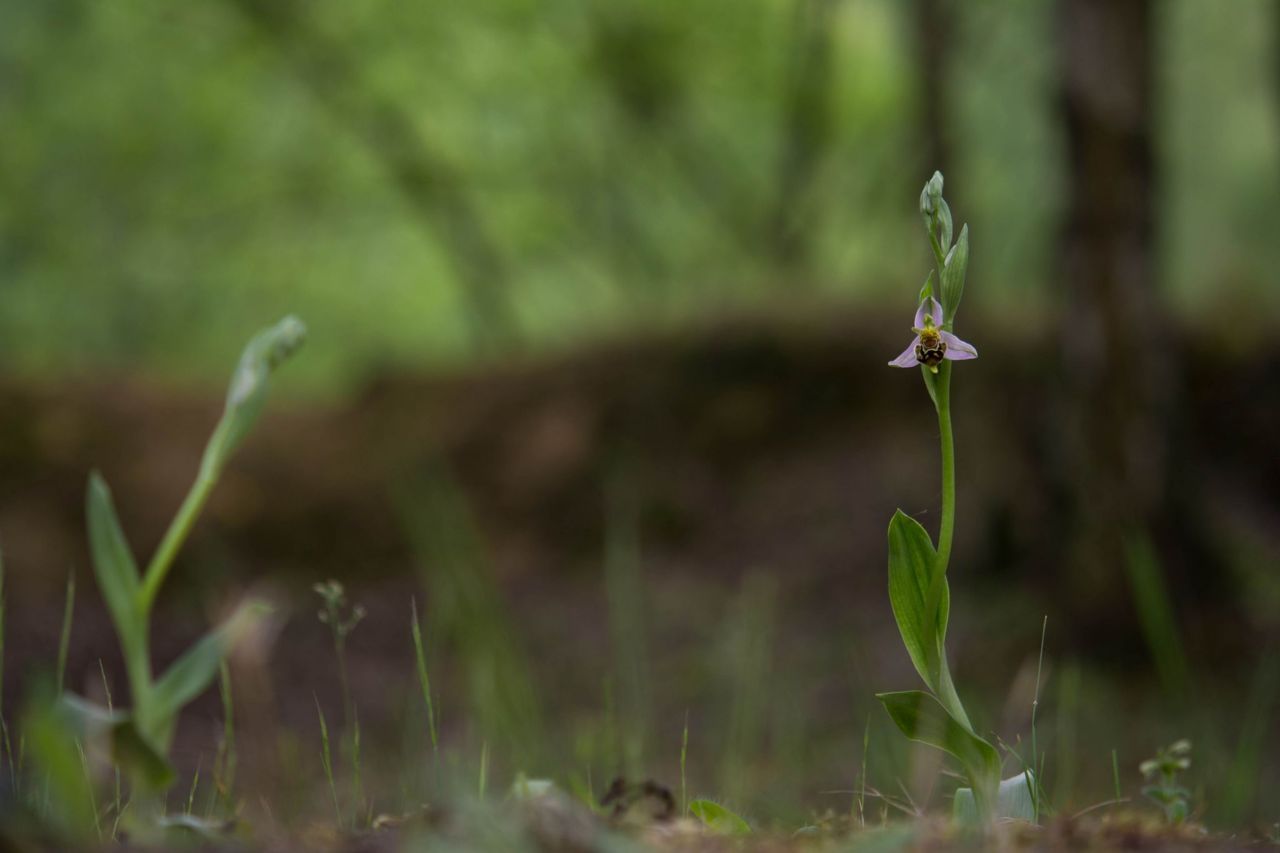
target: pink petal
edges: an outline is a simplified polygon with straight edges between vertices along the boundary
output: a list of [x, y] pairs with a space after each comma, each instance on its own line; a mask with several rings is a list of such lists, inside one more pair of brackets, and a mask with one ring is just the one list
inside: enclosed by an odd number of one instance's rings
[[888, 363], [891, 366], [905, 368], [916, 367], [919, 363], [916, 354], [916, 347], [921, 339], [917, 336], [913, 340], [909, 346], [896, 358]]
[[943, 323], [943, 313], [940, 305], [932, 296], [928, 296], [920, 305], [915, 315], [913, 328], [921, 329], [925, 327], [925, 320], [926, 316], [931, 320], [933, 325], [937, 327], [941, 327]]
[[944, 357], [950, 360], [967, 360], [977, 358], [978, 354], [976, 348], [951, 333], [944, 331], [939, 331], [940, 337], [947, 347]]

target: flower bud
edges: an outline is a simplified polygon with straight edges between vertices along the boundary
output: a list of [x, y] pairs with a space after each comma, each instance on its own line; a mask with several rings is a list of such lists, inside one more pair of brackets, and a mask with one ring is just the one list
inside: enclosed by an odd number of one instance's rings
[[922, 190], [920, 198], [920, 212], [928, 220], [932, 219], [939, 211], [943, 187], [943, 177], [941, 172], [936, 171]]

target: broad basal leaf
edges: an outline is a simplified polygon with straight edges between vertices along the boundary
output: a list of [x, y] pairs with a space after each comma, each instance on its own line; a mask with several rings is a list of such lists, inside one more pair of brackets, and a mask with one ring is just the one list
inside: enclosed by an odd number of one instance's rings
[[973, 734], [947, 712], [934, 696], [920, 690], [877, 694], [896, 725], [910, 739], [933, 746], [952, 755], [960, 762], [973, 785], [994, 791], [999, 778], [1000, 760], [997, 751], [989, 743]]

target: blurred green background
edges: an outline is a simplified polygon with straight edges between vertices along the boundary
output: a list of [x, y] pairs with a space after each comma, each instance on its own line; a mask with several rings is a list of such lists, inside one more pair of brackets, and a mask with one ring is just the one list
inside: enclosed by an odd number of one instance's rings
[[[372, 615], [348, 645], [374, 764], [425, 754], [405, 599], [419, 594], [453, 763], [470, 773], [484, 743], [500, 772], [552, 773], [598, 789], [619, 768], [674, 783], [683, 720], [692, 719], [691, 773], [699, 792], [726, 796], [759, 818], [798, 821], [829, 806], [844, 812], [870, 724], [873, 783], [929, 796], [938, 777], [879, 717], [872, 691], [915, 686], [884, 596], [884, 527], [895, 505], [935, 524], [936, 426], [915, 376], [882, 367], [905, 343], [912, 304], [931, 262], [916, 198], [935, 167], [973, 246], [960, 330], [984, 355], [956, 372], [960, 492], [952, 650], [965, 701], [1009, 741], [1025, 734], [1042, 619], [1050, 616], [1044, 729], [1058, 803], [1081, 808], [1111, 795], [1113, 747], [1135, 795], [1137, 761], [1180, 735], [1197, 741], [1195, 793], [1219, 826], [1276, 821], [1280, 616], [1280, 385], [1280, 238], [1280, 4], [1271, 0], [697, 0], [475, 0], [469, 3], [311, 0], [6, 0], [0, 8], [0, 523], [12, 603], [6, 694], [54, 652], [66, 568], [84, 577], [67, 673], [74, 688], [119, 670], [83, 552], [83, 483], [90, 466], [104, 469], [135, 547], [147, 554], [188, 483], [236, 351], [253, 331], [289, 312], [307, 320], [312, 340], [276, 383], [280, 396], [199, 526], [156, 637], [162, 651], [196, 635], [227, 586], [278, 581], [293, 613], [268, 668], [250, 674], [245, 743], [261, 792], [315, 765], [315, 703], [339, 707], [310, 582], [338, 576]], [[219, 705], [208, 696], [178, 740], [184, 773], [210, 751]], [[287, 812], [314, 813], [323, 800], [298, 787]]]
[[[926, 261], [913, 197], [934, 166], [945, 165], [951, 203], [972, 226], [975, 248], [967, 313], [1011, 325], [1034, 326], [1052, 300], [1055, 224], [1063, 206], [1064, 158], [1054, 90], [1054, 16], [1050, 2], [947, 4], [945, 96], [949, 163], [926, 163], [915, 5], [881, 0], [660, 3], [491, 0], [462, 4], [339, 3], [255, 4], [284, 11], [266, 27], [234, 0], [189, 3], [10, 0], [0, 28], [0, 283], [0, 356], [7, 372], [46, 376], [103, 368], [221, 380], [229, 341], [289, 310], [305, 317], [324, 346], [299, 365], [307, 386], [321, 392], [347, 388], [381, 366], [466, 361], [498, 339], [537, 350], [705, 316], [835, 300], [878, 305], [901, 301]], [[1272, 2], [1170, 0], [1156, 4], [1159, 289], [1182, 318], [1258, 335], [1278, 309], [1280, 142]], [[797, 123], [805, 140], [801, 176], [786, 177]], [[428, 179], [418, 183], [396, 171], [399, 157], [423, 163]], [[458, 204], [477, 236], [458, 237]], [[794, 233], [795, 246], [779, 247], [778, 224]]]

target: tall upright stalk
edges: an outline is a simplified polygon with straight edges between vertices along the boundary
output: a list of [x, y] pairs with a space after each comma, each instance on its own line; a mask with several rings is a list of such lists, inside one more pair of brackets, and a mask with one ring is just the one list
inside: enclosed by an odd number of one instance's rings
[[940, 368], [935, 383], [941, 454], [941, 518], [937, 543], [938, 575], [944, 575], [949, 564], [955, 524], [955, 505], [956, 501], [955, 480], [954, 442], [950, 406], [950, 384], [952, 368], [950, 363], [944, 363]]

